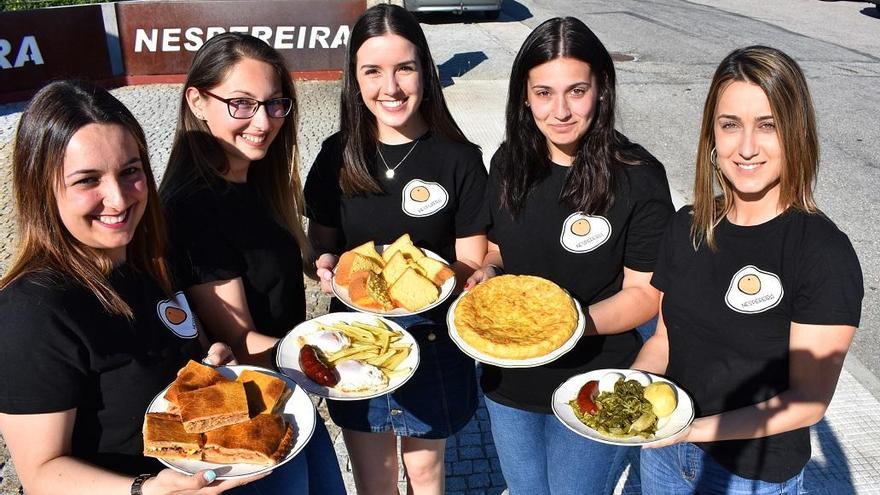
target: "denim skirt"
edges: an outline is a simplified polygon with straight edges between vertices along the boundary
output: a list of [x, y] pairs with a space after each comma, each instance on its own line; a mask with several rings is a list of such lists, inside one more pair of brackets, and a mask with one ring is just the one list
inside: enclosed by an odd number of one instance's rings
[[[399, 436], [433, 439], [442, 439], [451, 436], [464, 427], [473, 416], [477, 406], [477, 391], [474, 361], [460, 351], [450, 339], [444, 317], [449, 305], [445, 304], [425, 315], [417, 315], [390, 319], [411, 333], [418, 344], [420, 353], [420, 362], [413, 376], [402, 386], [393, 392], [370, 399], [351, 401], [328, 400], [328, 411], [335, 424], [346, 429], [364, 432], [393, 432]], [[335, 298], [331, 303], [331, 311], [346, 311]]]

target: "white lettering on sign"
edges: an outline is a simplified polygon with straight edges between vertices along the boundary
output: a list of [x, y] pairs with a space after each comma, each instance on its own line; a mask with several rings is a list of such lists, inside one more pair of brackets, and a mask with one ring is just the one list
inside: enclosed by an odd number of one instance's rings
[[[265, 26], [230, 26], [227, 31], [247, 33], [263, 41], [277, 49], [294, 49], [314, 48], [333, 49], [347, 45], [350, 34], [350, 26], [344, 25], [334, 30], [326, 26], [279, 26], [275, 27]], [[134, 53], [149, 52], [177, 52], [183, 50], [195, 52], [209, 39], [219, 34], [226, 32], [227, 28], [212, 26], [204, 29], [197, 27], [179, 28], [145, 29], [139, 28], [135, 29]], [[12, 52], [11, 44], [0, 38], [0, 68], [10, 64], [5, 57]], [[32, 49], [27, 50], [32, 60], [43, 62], [34, 39]], [[23, 56], [20, 48], [17, 60]]]
[[36, 65], [43, 65], [44, 61], [42, 56], [35, 36], [29, 35], [23, 37], [19, 45], [14, 61], [10, 62], [10, 57], [14, 47], [10, 41], [5, 39], [0, 39], [0, 69], [4, 69], [19, 68], [30, 62]]

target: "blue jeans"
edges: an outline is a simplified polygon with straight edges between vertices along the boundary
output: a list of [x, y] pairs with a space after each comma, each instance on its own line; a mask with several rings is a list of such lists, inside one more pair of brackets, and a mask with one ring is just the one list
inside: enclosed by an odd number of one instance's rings
[[485, 402], [489, 413], [493, 438], [499, 458], [501, 469], [511, 495], [560, 495], [611, 494], [620, 475], [628, 448], [608, 445], [592, 441], [578, 435], [566, 428], [554, 415], [526, 411], [506, 406], [485, 398]]
[[690, 443], [680, 443], [659, 449], [643, 449], [640, 458], [640, 477], [643, 495], [685, 495], [689, 494], [710, 495], [793, 495], [805, 493], [803, 489], [803, 471], [787, 481], [779, 483], [748, 479], [735, 475], [719, 464], [701, 449]]
[[335, 452], [323, 420], [318, 414], [313, 435], [303, 451], [290, 461], [273, 471], [269, 476], [243, 486], [224, 492], [233, 495], [345, 495], [345, 489]]

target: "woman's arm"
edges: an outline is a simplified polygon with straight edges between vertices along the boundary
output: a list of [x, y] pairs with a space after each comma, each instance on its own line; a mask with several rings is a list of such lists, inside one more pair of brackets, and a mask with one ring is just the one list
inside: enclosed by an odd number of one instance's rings
[[[100, 468], [70, 455], [73, 430], [76, 414], [75, 408], [64, 411], [51, 413], [16, 415], [0, 414], [0, 432], [5, 440], [17, 473], [26, 493], [33, 495], [50, 494], [81, 495], [117, 495], [129, 493], [134, 478]], [[229, 480], [209, 486], [215, 475], [206, 471], [189, 476], [166, 469], [143, 484], [143, 494], [148, 495], [181, 494], [202, 495], [212, 495], [259, 478], [257, 477], [241, 480]]]
[[750, 406], [695, 420], [684, 441], [695, 442], [756, 438], [769, 436], [813, 425], [822, 419], [835, 391], [844, 359], [854, 336], [855, 327], [839, 325], [811, 325], [791, 323], [789, 361], [789, 389], [766, 401]]
[[499, 269], [503, 269], [503, 261], [501, 255], [499, 246], [491, 241], [487, 241], [487, 251], [480, 265], [479, 269], [475, 270], [471, 276], [467, 280], [463, 288], [468, 290], [480, 283], [500, 274]]
[[487, 239], [485, 234], [480, 234], [462, 238], [457, 238], [455, 244], [456, 259], [451, 266], [456, 275], [457, 284], [456, 291], [461, 290], [462, 287], [466, 285], [466, 281], [482, 266], [482, 262], [485, 258], [487, 253]]
[[339, 229], [327, 227], [310, 220], [308, 230], [308, 237], [312, 244], [316, 258], [314, 263], [316, 268], [316, 275], [323, 292], [329, 294], [332, 292], [331, 285], [332, 271], [338, 261], [338, 255], [342, 248], [342, 236]]
[[621, 290], [612, 296], [589, 306], [588, 311], [588, 324], [585, 335], [601, 335], [621, 333], [630, 330], [647, 321], [657, 314], [660, 298], [660, 292], [650, 284], [653, 272], [641, 272], [624, 267], [623, 271], [624, 275]]
[[239, 277], [234, 279], [213, 282], [192, 286], [186, 290], [187, 298], [191, 301], [194, 310], [206, 328], [212, 340], [224, 342], [230, 345], [234, 354], [239, 362], [273, 368], [272, 349], [279, 339], [259, 333], [256, 329], [248, 307], [243, 283]]
[[659, 310], [657, 323], [655, 332], [644, 344], [632, 366], [632, 368], [660, 375], [665, 374], [668, 365], [669, 351], [669, 345], [667, 331], [662, 313], [662, 305], [663, 293], [661, 292], [658, 304]]

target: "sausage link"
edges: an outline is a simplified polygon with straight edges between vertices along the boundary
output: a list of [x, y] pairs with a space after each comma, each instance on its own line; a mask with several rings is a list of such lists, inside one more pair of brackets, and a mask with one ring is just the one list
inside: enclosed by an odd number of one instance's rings
[[333, 387], [338, 383], [338, 378], [332, 368], [323, 362], [318, 353], [317, 349], [311, 345], [305, 345], [300, 349], [299, 363], [302, 370], [308, 378], [322, 386]]

